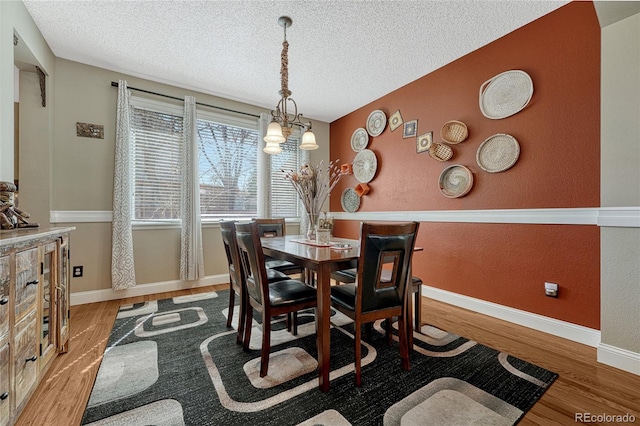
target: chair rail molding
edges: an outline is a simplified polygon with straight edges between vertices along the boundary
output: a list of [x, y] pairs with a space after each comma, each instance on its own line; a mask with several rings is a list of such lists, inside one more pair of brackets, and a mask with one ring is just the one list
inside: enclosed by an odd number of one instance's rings
[[541, 224], [582, 225], [595, 225], [603, 227], [640, 227], [640, 205], [631, 207], [608, 207], [574, 208], [515, 209], [458, 210], [412, 211], [386, 211], [349, 213], [345, 212], [331, 212], [335, 219], [352, 220], [388, 220], [453, 223], [479, 223]]
[[112, 210], [107, 211], [81, 210], [79, 211], [63, 210], [52, 211], [50, 213], [50, 223], [87, 223], [112, 222]]
[[[379, 211], [350, 213], [339, 211], [330, 212], [335, 219], [350, 220], [371, 220], [382, 221], [386, 220], [453, 223], [500, 223], [523, 224], [553, 224], [576, 225], [594, 225], [602, 227], [621, 227], [640, 228], [640, 206], [630, 206], [628, 207], [598, 207], [574, 208], [509, 209], [461, 210], [407, 211]], [[50, 212], [50, 223], [69, 223], [112, 222], [112, 211], [82, 211], [59, 210]]]

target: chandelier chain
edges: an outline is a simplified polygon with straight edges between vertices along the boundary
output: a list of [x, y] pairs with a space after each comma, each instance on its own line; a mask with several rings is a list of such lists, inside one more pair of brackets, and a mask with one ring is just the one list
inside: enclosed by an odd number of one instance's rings
[[291, 93], [288, 88], [288, 49], [289, 45], [285, 38], [282, 45], [283, 46], [281, 54], [281, 72], [280, 70], [281, 78], [281, 88], [282, 94], [286, 99]]

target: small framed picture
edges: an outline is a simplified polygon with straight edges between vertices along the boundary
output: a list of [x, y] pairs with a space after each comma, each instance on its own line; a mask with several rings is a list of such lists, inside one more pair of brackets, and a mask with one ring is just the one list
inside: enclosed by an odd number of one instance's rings
[[402, 123], [403, 125], [403, 120], [400, 111], [401, 110], [397, 110], [389, 119], [389, 126], [391, 131], [393, 131], [398, 128]]
[[417, 133], [417, 120], [413, 120], [404, 123], [403, 134], [403, 138], [408, 138], [415, 137]]
[[416, 138], [416, 149], [417, 153], [428, 151], [432, 144], [432, 136], [433, 132], [428, 132], [422, 135], [421, 135]]

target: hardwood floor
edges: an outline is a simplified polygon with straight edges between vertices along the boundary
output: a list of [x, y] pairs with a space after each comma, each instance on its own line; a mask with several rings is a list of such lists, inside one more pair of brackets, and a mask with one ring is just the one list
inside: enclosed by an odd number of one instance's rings
[[[594, 415], [631, 415], [635, 417], [635, 423], [640, 425], [640, 377], [595, 362], [597, 349], [432, 300], [423, 297], [422, 312], [422, 321], [465, 337], [557, 372], [560, 376], [522, 420], [520, 425], [576, 425], [576, 413], [590, 413]], [[97, 372], [118, 307], [124, 303], [132, 303], [227, 288], [226, 284], [216, 286], [75, 306], [71, 308], [71, 339], [68, 353], [57, 357], [16, 424], [20, 426], [47, 425], [71, 426], [79, 425]], [[590, 422], [590, 424], [612, 424], [612, 422]]]

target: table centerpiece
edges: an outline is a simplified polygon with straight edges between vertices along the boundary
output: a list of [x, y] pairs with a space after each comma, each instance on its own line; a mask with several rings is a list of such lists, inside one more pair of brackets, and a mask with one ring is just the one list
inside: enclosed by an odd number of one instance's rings
[[308, 219], [308, 226], [305, 234], [301, 228], [301, 233], [304, 233], [308, 239], [315, 239], [315, 232], [322, 207], [330, 195], [331, 192], [343, 175], [341, 168], [337, 164], [339, 160], [330, 161], [327, 167], [323, 167], [323, 160], [318, 165], [304, 164], [296, 171], [292, 170], [288, 171], [282, 170], [286, 179], [291, 182], [301, 201]]

